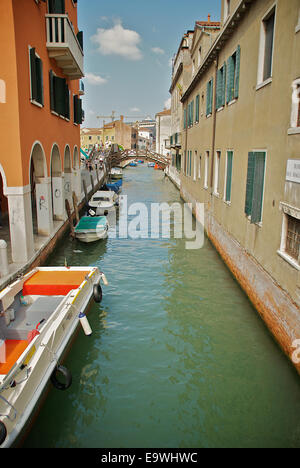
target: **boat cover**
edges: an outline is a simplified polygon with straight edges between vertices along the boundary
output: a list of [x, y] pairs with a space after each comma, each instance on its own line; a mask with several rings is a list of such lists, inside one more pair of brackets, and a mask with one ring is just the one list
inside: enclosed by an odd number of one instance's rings
[[95, 230], [98, 228], [105, 227], [107, 223], [107, 220], [105, 216], [97, 216], [93, 217], [87, 216], [83, 216], [78, 223], [75, 228], [75, 232], [77, 232], [89, 230]]
[[84, 270], [69, 270], [55, 270], [39, 271], [26, 281], [23, 286], [23, 295], [39, 295], [43, 296], [62, 295], [67, 295], [70, 291], [79, 287], [85, 279], [86, 275], [90, 273], [90, 271]]

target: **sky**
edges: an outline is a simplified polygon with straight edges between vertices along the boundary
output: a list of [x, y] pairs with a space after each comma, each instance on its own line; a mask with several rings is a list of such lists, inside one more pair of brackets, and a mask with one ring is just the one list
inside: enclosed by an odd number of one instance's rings
[[84, 63], [85, 75], [84, 79], [85, 91], [83, 98], [83, 106], [85, 113], [84, 127], [101, 127], [104, 121], [109, 122], [110, 118], [97, 118], [97, 116], [110, 116], [115, 111], [116, 120], [121, 115], [128, 116], [127, 121], [138, 120], [147, 117], [155, 118], [155, 114], [170, 106], [171, 64], [172, 57], [176, 54], [183, 34], [188, 30], [194, 30], [195, 21], [206, 21], [209, 13], [212, 21], [220, 21], [221, 0], [115, 0], [111, 1], [91, 0], [78, 0], [78, 17], [79, 29], [84, 31]]

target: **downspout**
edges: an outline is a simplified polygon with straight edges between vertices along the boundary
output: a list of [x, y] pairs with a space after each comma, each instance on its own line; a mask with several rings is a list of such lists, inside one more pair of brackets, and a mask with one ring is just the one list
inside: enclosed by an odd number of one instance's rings
[[212, 197], [213, 189], [214, 169], [215, 149], [216, 129], [216, 117], [217, 113], [216, 106], [216, 100], [217, 84], [217, 80], [218, 62], [219, 58], [218, 53], [214, 62], [215, 64], [214, 90], [213, 97], [213, 121], [212, 142], [212, 152], [211, 173], [211, 195]]

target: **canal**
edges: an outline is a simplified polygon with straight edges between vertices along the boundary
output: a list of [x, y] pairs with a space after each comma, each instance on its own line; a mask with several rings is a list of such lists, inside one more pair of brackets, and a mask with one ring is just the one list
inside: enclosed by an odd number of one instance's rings
[[[300, 379], [269, 333], [262, 321], [208, 239], [200, 250], [185, 250], [185, 239], [125, 239], [111, 238], [92, 245], [78, 244], [67, 237], [50, 259], [51, 265], [64, 265], [65, 257], [69, 265], [95, 265], [104, 271], [109, 281], [109, 286], [105, 287], [102, 304], [93, 304], [88, 315], [94, 333], [89, 339], [80, 331], [65, 362], [73, 376], [73, 385], [65, 393], [52, 388], [23, 447], [175, 448], [228, 447], [300, 447]], [[149, 207], [151, 202], [181, 202], [178, 191], [162, 172], [141, 165], [124, 171], [123, 194], [128, 196], [128, 202], [145, 202]]]

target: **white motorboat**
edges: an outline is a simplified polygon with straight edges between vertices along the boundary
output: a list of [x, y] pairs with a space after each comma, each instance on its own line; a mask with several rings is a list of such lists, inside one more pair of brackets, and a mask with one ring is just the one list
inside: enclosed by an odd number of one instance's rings
[[80, 219], [74, 230], [75, 234], [75, 238], [82, 242], [87, 243], [98, 241], [104, 239], [108, 237], [108, 233], [109, 225], [106, 216], [85, 216]]
[[109, 174], [111, 179], [115, 180], [117, 179], [121, 179], [123, 176], [123, 172], [122, 168], [116, 167], [115, 167], [111, 169], [110, 174]]
[[106, 214], [111, 211], [115, 210], [118, 205], [119, 199], [118, 195], [112, 191], [97, 191], [92, 197], [89, 203], [89, 208], [95, 212], [96, 216], [102, 216]]
[[60, 364], [61, 360], [67, 349], [78, 325], [81, 324], [86, 335], [90, 335], [92, 331], [87, 320], [85, 313], [93, 297], [96, 302], [100, 302], [102, 297], [102, 290], [100, 284], [100, 279], [107, 285], [106, 276], [95, 267], [45, 267], [36, 268], [4, 289], [0, 294], [0, 448], [15, 446], [23, 433], [27, 430], [49, 381], [58, 389], [65, 390], [71, 385], [72, 377], [69, 371]]

